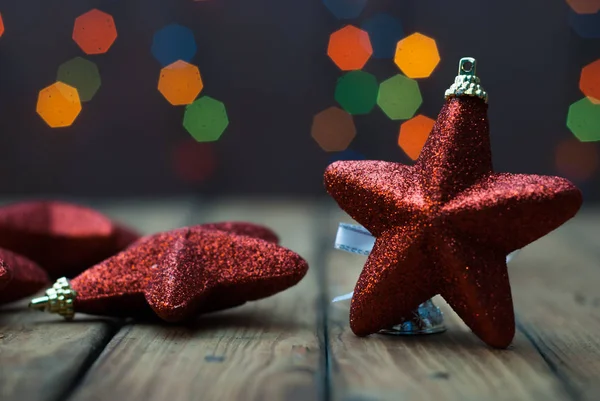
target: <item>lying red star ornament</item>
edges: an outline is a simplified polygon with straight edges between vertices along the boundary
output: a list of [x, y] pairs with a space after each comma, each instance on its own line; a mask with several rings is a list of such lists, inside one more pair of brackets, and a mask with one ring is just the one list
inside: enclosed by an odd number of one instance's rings
[[[217, 223], [178, 229], [145, 237], [122, 252], [85, 271], [69, 283], [63, 279], [59, 280], [49, 295], [32, 301], [32, 307], [57, 312], [68, 318], [77, 312], [99, 315], [141, 317], [155, 314], [164, 320], [174, 322], [186, 320], [200, 314], [238, 306], [246, 302], [270, 296], [295, 284], [305, 275], [308, 267], [305, 261], [295, 253], [276, 244], [277, 236], [267, 228], [248, 223]], [[73, 301], [54, 307], [48, 302], [54, 291]]]
[[0, 249], [0, 304], [9, 303], [34, 294], [48, 284], [49, 279], [45, 271], [43, 270], [33, 262], [26, 258], [4, 249]]
[[95, 210], [73, 204], [55, 201], [35, 201], [18, 203], [0, 208], [0, 246], [25, 256], [41, 265], [52, 277], [67, 276], [74, 276], [89, 267], [119, 252], [139, 237], [135, 232], [112, 221]]
[[350, 311], [350, 327], [356, 335], [365, 336], [393, 326], [423, 302], [437, 294], [441, 295], [476, 335], [492, 347], [506, 348], [513, 339], [515, 327], [513, 308], [505, 258], [507, 254], [528, 244], [555, 229], [576, 214], [582, 202], [581, 192], [566, 179], [546, 176], [499, 173], [493, 172], [487, 115], [487, 97], [474, 74], [474, 59], [461, 59], [461, 73], [447, 94], [447, 100], [414, 167], [383, 161], [342, 161], [334, 163], [327, 168], [324, 179], [327, 191], [350, 216], [363, 225], [376, 237], [376, 242], [356, 285]]

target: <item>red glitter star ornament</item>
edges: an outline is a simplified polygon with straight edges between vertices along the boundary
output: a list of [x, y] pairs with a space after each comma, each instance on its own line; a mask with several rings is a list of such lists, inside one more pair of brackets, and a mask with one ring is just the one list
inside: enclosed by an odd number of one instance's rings
[[[180, 322], [200, 314], [238, 306], [246, 302], [270, 296], [295, 284], [305, 275], [309, 265], [298, 255], [276, 244], [277, 236], [267, 228], [248, 223], [218, 223], [182, 228], [149, 236], [141, 239], [126, 250], [87, 270], [71, 281], [70, 285], [64, 280], [59, 283], [59, 289], [72, 298], [72, 307], [59, 307], [65, 317], [72, 317], [74, 311], [98, 315], [143, 317], [155, 314], [164, 320], [172, 322]], [[47, 310], [51, 309], [47, 299], [40, 298], [32, 301], [32, 307]]]
[[89, 267], [119, 252], [139, 237], [137, 233], [116, 223], [93, 209], [73, 204], [55, 201], [35, 201], [18, 203], [0, 208], [0, 246], [25, 256], [41, 265], [53, 277], [64, 276], [74, 276]]
[[327, 191], [348, 214], [365, 227], [376, 237], [376, 242], [356, 285], [350, 311], [350, 327], [356, 335], [365, 336], [393, 326], [423, 302], [437, 294], [441, 295], [476, 335], [492, 347], [506, 348], [514, 338], [515, 325], [511, 293], [505, 258], [507, 254], [528, 244], [555, 229], [575, 215], [583, 201], [580, 191], [565, 178], [493, 172], [486, 104], [487, 94], [480, 88], [473, 59], [461, 59], [458, 79], [446, 94], [447, 100], [423, 149], [414, 166], [381, 161], [342, 161], [334, 163], [327, 168], [324, 179]]
[[25, 297], [30, 296], [38, 291], [48, 284], [49, 279], [45, 271], [43, 270], [33, 262], [24, 257], [4, 249], [0, 249], [0, 304], [12, 302]]

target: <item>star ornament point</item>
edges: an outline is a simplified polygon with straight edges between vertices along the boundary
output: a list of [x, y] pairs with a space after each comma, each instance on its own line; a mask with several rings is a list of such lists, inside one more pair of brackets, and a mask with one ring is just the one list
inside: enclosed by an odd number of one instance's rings
[[325, 187], [341, 208], [376, 236], [376, 242], [356, 285], [350, 311], [350, 327], [356, 335], [365, 336], [398, 323], [421, 303], [437, 294], [441, 295], [474, 333], [490, 346], [504, 348], [512, 342], [515, 329], [513, 306], [505, 258], [508, 253], [521, 248], [557, 228], [576, 214], [582, 203], [581, 192], [568, 180], [558, 177], [493, 172], [486, 105], [480, 98], [456, 97], [447, 100], [415, 165], [411, 166], [382, 161], [338, 161], [328, 167], [324, 176]]

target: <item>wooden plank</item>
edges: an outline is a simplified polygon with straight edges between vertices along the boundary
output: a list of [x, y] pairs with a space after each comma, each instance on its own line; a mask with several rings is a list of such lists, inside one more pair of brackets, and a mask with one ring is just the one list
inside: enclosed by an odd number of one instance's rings
[[[6, 305], [0, 309], [0, 397], [2, 401], [22, 400], [33, 401], [62, 400], [67, 396], [118, 329], [120, 324], [115, 320], [79, 315], [74, 322], [68, 323], [58, 317], [26, 310], [28, 301], [24, 300], [14, 304]], [[123, 221], [145, 232], [182, 225], [181, 215], [189, 216], [191, 212], [191, 203], [187, 208], [180, 202], [167, 202], [150, 205], [128, 203], [99, 204], [95, 206], [105, 213], [114, 217], [121, 217]]]
[[[132, 324], [128, 326], [112, 340], [70, 400], [141, 400], [172, 401], [198, 399], [207, 400], [315, 400], [319, 398], [322, 356], [317, 336], [317, 319], [316, 302], [318, 295], [314, 266], [308, 276], [296, 287], [265, 300], [254, 302], [232, 310], [200, 318], [197, 322], [186, 327]], [[303, 203], [222, 201], [201, 219], [205, 221], [246, 220], [269, 225], [279, 233], [285, 245], [300, 253], [311, 263], [315, 257], [313, 240], [314, 221], [309, 204]]]
[[[348, 316], [349, 304], [334, 304], [330, 306], [328, 320], [328, 335], [330, 347], [332, 400], [417, 400], [432, 399], [455, 400], [569, 400], [569, 393], [528, 339], [518, 330], [513, 345], [507, 350], [495, 350], [488, 347], [474, 336], [470, 331], [440, 298], [436, 296], [436, 303], [444, 310], [448, 331], [442, 334], [416, 337], [394, 337], [377, 335], [361, 338], [354, 336], [348, 327]], [[352, 290], [365, 261], [362, 257], [331, 249], [328, 253], [327, 262], [328, 294], [330, 298]], [[333, 212], [327, 228], [328, 238], [332, 241], [339, 221], [352, 221], [342, 212]]]
[[511, 271], [518, 325], [539, 350], [551, 368], [562, 381], [565, 388], [573, 399], [594, 401], [600, 399], [600, 334], [600, 240], [598, 236], [598, 224], [594, 231], [591, 225], [600, 223], [600, 213], [585, 211], [566, 226], [531, 245], [518, 256]]

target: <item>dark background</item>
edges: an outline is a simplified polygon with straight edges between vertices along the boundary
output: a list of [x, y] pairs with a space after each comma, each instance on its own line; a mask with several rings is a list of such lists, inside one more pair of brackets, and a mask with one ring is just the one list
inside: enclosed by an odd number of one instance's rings
[[[330, 33], [349, 23], [356, 25], [375, 13], [386, 12], [401, 20], [406, 35], [417, 31], [436, 39], [442, 60], [430, 78], [419, 81], [424, 101], [419, 113], [435, 118], [442, 103], [444, 90], [453, 82], [460, 56], [476, 56], [483, 85], [490, 95], [490, 118], [495, 167], [500, 171], [548, 174], [562, 174], [555, 161], [556, 146], [574, 138], [565, 125], [569, 105], [583, 97], [578, 87], [580, 68], [600, 57], [600, 39], [581, 39], [569, 26], [569, 6], [562, 0], [487, 1], [475, 0], [370, 0], [358, 20], [338, 21], [319, 0], [116, 0], [108, 1], [60, 0], [0, 0], [0, 7], [6, 30], [0, 41], [0, 193], [4, 195], [133, 196], [164, 196], [191, 193], [214, 194], [283, 194], [324, 195], [321, 176], [326, 165], [337, 156], [322, 151], [309, 133], [314, 114], [334, 104], [334, 86], [341, 73], [325, 54]], [[194, 145], [182, 126], [183, 108], [170, 106], [156, 89], [160, 66], [150, 51], [153, 33], [171, 22], [192, 28], [199, 51], [191, 62], [199, 66], [205, 84], [203, 93], [224, 102], [231, 123], [217, 144]], [[38, 92], [55, 81], [58, 65], [78, 55], [97, 63], [103, 83], [93, 100], [83, 104], [83, 110], [71, 128], [50, 129], [35, 111]], [[399, 122], [390, 121], [378, 108], [368, 115], [355, 117], [358, 135], [350, 147], [367, 158], [410, 162], [396, 144]], [[118, 39], [105, 55], [86, 56], [71, 38], [74, 19], [94, 7], [113, 15], [118, 32]], [[392, 60], [370, 60], [365, 69], [381, 81], [399, 72]], [[586, 200], [600, 199], [600, 175], [597, 171], [586, 179], [571, 177], [583, 189]], [[597, 143], [584, 144], [598, 153]]]

